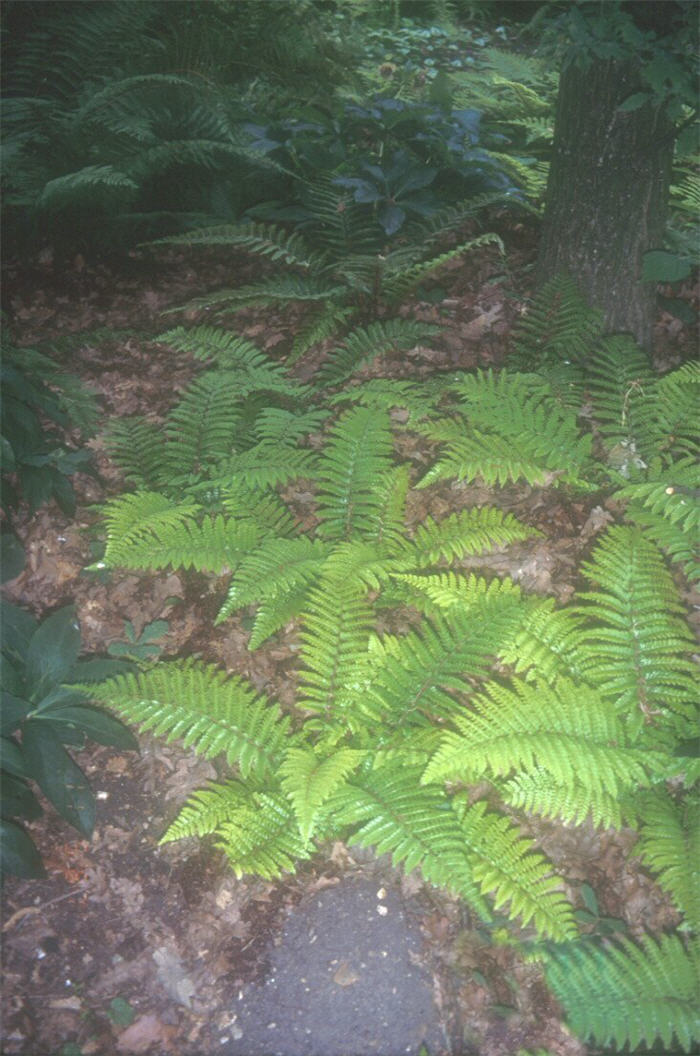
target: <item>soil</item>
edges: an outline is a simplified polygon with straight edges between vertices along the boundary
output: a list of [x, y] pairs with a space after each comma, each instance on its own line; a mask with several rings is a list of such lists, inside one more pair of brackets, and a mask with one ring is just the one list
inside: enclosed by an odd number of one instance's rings
[[[98, 798], [98, 821], [92, 840], [83, 840], [49, 808], [30, 829], [48, 870], [45, 880], [7, 879], [3, 894], [3, 1053], [7, 1056], [114, 1056], [133, 1053], [187, 1056], [343, 1056], [407, 1054], [505, 1056], [543, 1048], [556, 1056], [582, 1056], [593, 1051], [571, 1036], [537, 966], [523, 960], [511, 946], [488, 942], [464, 905], [412, 875], [403, 877], [386, 861], [338, 843], [325, 847], [313, 863], [275, 883], [233, 876], [218, 850], [198, 839], [159, 846], [160, 838], [189, 792], [217, 775], [216, 765], [145, 735], [136, 754], [90, 745], [77, 756]], [[154, 258], [137, 256], [125, 266], [39, 263], [31, 270], [9, 267], [4, 287], [13, 338], [21, 346], [55, 341], [56, 354], [96, 392], [108, 419], [142, 413], [157, 422], [200, 367], [153, 340], [180, 319], [161, 313], [209, 290], [249, 281], [261, 268], [243, 257], [170, 253]], [[32, 514], [20, 509], [11, 521], [27, 552], [26, 569], [4, 589], [8, 598], [41, 616], [68, 602], [76, 603], [85, 654], [104, 654], [131, 620], [136, 636], [154, 619], [168, 620], [163, 655], [200, 656], [274, 690], [283, 705], [291, 699], [289, 676], [293, 652], [283, 633], [251, 655], [241, 619], [212, 627], [226, 581], [193, 573], [109, 575], [84, 571], [94, 559], [99, 504], [124, 486], [98, 435], [91, 443], [100, 477], [77, 477], [78, 511], [69, 519], [52, 503]], [[531, 256], [532, 235], [525, 228], [508, 231], [509, 277], [490, 250], [449, 270], [440, 302], [408, 305], [416, 318], [440, 320], [445, 328], [433, 348], [418, 349], [400, 362], [381, 362], [376, 373], [426, 376], [434, 371], [501, 365], [527, 289], [511, 290], [512, 274], [524, 275]], [[627, 854], [635, 835], [537, 822], [535, 836], [573, 886], [586, 882], [596, 891], [601, 914], [622, 920], [630, 935], [675, 925], [676, 916], [663, 893]], [[591, 497], [573, 504], [552, 491], [514, 486], [498, 490], [498, 504], [543, 529], [544, 538], [490, 556], [489, 567], [516, 577], [526, 589], [567, 601], [576, 587], [576, 568], [611, 515]], [[284, 355], [300, 316], [291, 308], [278, 314], [244, 311], [235, 315], [236, 329], [273, 355]], [[493, 492], [477, 484], [420, 493], [433, 516], [494, 498]], [[657, 326], [657, 356], [668, 367], [687, 357], [692, 337], [664, 315]], [[300, 377], [314, 369], [313, 357], [300, 364]]]

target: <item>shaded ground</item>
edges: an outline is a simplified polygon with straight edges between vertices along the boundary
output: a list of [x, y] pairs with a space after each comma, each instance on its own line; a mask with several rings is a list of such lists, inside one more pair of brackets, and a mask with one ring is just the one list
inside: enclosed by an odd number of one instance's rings
[[[46, 881], [7, 881], [3, 902], [4, 975], [3, 1053], [7, 1056], [113, 1056], [124, 1053], [245, 1056], [314, 1056], [417, 1055], [423, 1040], [431, 1056], [512, 1056], [522, 1049], [545, 1048], [557, 1056], [583, 1056], [586, 1047], [570, 1037], [536, 965], [525, 964], [510, 947], [489, 942], [463, 907], [414, 876], [402, 877], [388, 865], [335, 844], [297, 875], [276, 883], [234, 878], [217, 852], [195, 840], [158, 847], [159, 838], [189, 792], [217, 774], [214, 765], [144, 736], [139, 755], [90, 746], [79, 758], [99, 798], [98, 824], [89, 843], [49, 812], [31, 828], [49, 871]], [[91, 506], [120, 488], [119, 476], [104, 458], [99, 438], [92, 442], [103, 481], [78, 480], [79, 509], [71, 521], [52, 505], [14, 523], [28, 553], [27, 569], [5, 590], [9, 598], [41, 614], [75, 599], [86, 652], [104, 653], [131, 619], [137, 635], [152, 619], [168, 619], [165, 654], [202, 656], [273, 690], [283, 705], [294, 693], [286, 672], [295, 655], [283, 634], [251, 655], [240, 618], [212, 628], [226, 580], [195, 574], [101, 576], [82, 572], [93, 559], [97, 517]], [[49, 268], [9, 276], [6, 292], [16, 340], [25, 345], [99, 327], [131, 332], [75, 341], [65, 360], [100, 395], [106, 416], [146, 413], [158, 420], [193, 375], [195, 366], [148, 340], [172, 324], [160, 311], [232, 280], [248, 281], [251, 264], [210, 256], [197, 268], [175, 253], [154, 267], [137, 260], [128, 275], [78, 266], [56, 274]], [[443, 303], [413, 306], [419, 318], [440, 318], [446, 329], [432, 348], [415, 350], [404, 362], [380, 363], [376, 371], [424, 375], [436, 370], [500, 364], [520, 303], [506, 288], [489, 252], [449, 273]], [[574, 591], [576, 568], [611, 515], [592, 498], [576, 504], [537, 488], [500, 488], [497, 503], [545, 531], [545, 537], [478, 561], [518, 579], [526, 589], [567, 600]], [[626, 855], [633, 833], [599, 833], [537, 821], [536, 837], [571, 884], [590, 883], [604, 915], [622, 919], [630, 934], [674, 925], [676, 917], [660, 890]], [[283, 351], [297, 319], [292, 310], [278, 317], [237, 314], [236, 325], [268, 351]], [[445, 485], [420, 494], [433, 516], [494, 499], [488, 488]], [[667, 316], [659, 322], [659, 350], [669, 366], [678, 360], [689, 337]], [[527, 233], [514, 233], [510, 260], [515, 269], [527, 252]], [[406, 453], [420, 462], [430, 455], [418, 446]]]

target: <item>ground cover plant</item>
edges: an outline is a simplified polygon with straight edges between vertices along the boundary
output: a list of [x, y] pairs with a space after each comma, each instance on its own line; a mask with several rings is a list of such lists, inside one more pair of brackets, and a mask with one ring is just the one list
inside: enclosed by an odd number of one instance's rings
[[[140, 237], [185, 228], [136, 251], [145, 269], [186, 268], [187, 282], [165, 298], [147, 289], [148, 334], [139, 329], [66, 339], [87, 374], [114, 355], [117, 368], [101, 388], [103, 405], [116, 406], [125, 368], [119, 358], [141, 366], [88, 455], [82, 444], [96, 427], [94, 403], [50, 358], [14, 344], [5, 368], [10, 385], [4, 444], [13, 456], [7, 515], [27, 554], [26, 585], [41, 563], [31, 525], [81, 518], [81, 576], [70, 579], [92, 649], [128, 660], [117, 674], [77, 663], [80, 633], [64, 590], [43, 622], [10, 605], [3, 731], [11, 750], [2, 781], [10, 787], [8, 864], [17, 873], [38, 872], [41, 865], [19, 818], [37, 812], [31, 781], [87, 836], [93, 829], [95, 800], [63, 743], [78, 750], [88, 736], [120, 749], [134, 745], [124, 728], [91, 701], [138, 729], [145, 753], [160, 741], [178, 745], [193, 778], [176, 783], [175, 810], [137, 858], [175, 863], [179, 841], [218, 849], [245, 890], [248, 883], [278, 892], [297, 874], [300, 883], [341, 847], [384, 854], [406, 879], [461, 908], [459, 935], [467, 951], [453, 956], [473, 990], [491, 956], [559, 1000], [558, 1014], [579, 1040], [545, 1049], [534, 1025], [518, 1040], [516, 1030], [475, 1042], [485, 1053], [519, 1052], [526, 1043], [563, 1056], [640, 1048], [691, 1051], [698, 1042], [699, 889], [694, 865], [699, 836], [696, 667], [691, 602], [699, 570], [698, 434], [693, 415], [700, 395], [700, 370], [677, 354], [660, 368], [630, 336], [610, 333], [569, 276], [560, 274], [528, 297], [518, 239], [531, 241], [543, 199], [557, 77], [506, 30], [422, 27], [374, 12], [343, 14], [351, 41], [365, 41], [356, 65], [330, 100], [309, 94], [309, 82], [292, 75], [275, 92], [273, 70], [260, 61], [260, 82], [204, 83], [193, 68], [216, 63], [208, 48], [212, 22], [250, 40], [261, 30], [255, 4], [228, 20], [226, 3], [198, 19], [200, 47], [185, 75], [162, 63], [157, 5], [114, 3], [86, 23], [83, 44], [114, 20], [114, 49], [134, 30], [147, 56], [125, 70], [110, 56], [88, 81], [52, 89], [56, 129], [73, 130], [58, 176], [34, 117], [48, 102], [15, 95], [14, 145], [20, 157], [9, 209], [21, 229], [46, 209], [57, 248], [78, 210], [92, 236], [80, 188], [98, 189], [105, 237], [123, 248], [125, 226]], [[557, 851], [557, 841], [608, 843], [663, 908], [630, 928], [624, 901], [611, 913], [604, 904], [605, 869], [589, 871]], [[688, 220], [695, 202], [692, 164], [677, 161], [675, 241], [645, 260], [647, 278], [668, 279], [666, 303], [690, 324]], [[496, 354], [483, 342], [447, 355], [459, 305], [518, 301]], [[576, 539], [565, 590], [523, 572], [529, 554], [553, 551], [565, 517]], [[324, 6], [279, 4], [272, 54], [292, 5], [329, 37], [317, 68], [328, 71], [340, 51]], [[146, 201], [176, 153], [190, 166], [170, 186], [179, 207], [146, 217], [130, 208]], [[111, 633], [93, 633], [96, 598], [130, 599], [111, 616]], [[193, 211], [181, 210], [178, 184], [206, 171]], [[182, 129], [182, 99], [198, 96], [186, 149], [170, 133]], [[174, 968], [168, 992], [186, 1009], [191, 987]], [[17, 345], [38, 344], [15, 301]], [[24, 598], [21, 585], [7, 594], [43, 615], [42, 592]], [[47, 40], [28, 36], [27, 77]], [[13, 542], [8, 575], [17, 577], [23, 550]], [[248, 85], [244, 107], [233, 106], [231, 86]], [[96, 136], [91, 160], [83, 154], [87, 130]], [[460, 1044], [468, 1044], [467, 1019], [459, 1021]], [[83, 473], [96, 457], [102, 478]]]

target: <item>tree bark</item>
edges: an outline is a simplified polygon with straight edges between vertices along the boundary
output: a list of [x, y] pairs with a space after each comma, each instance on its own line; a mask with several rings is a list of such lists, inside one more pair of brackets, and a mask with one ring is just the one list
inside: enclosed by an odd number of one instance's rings
[[617, 109], [628, 96], [645, 90], [634, 63], [593, 59], [585, 69], [571, 64], [562, 72], [556, 110], [554, 144], [536, 273], [537, 285], [564, 271], [576, 281], [591, 306], [602, 310], [607, 332], [630, 332], [642, 347], [651, 350], [656, 294], [655, 284], [641, 281], [642, 257], [647, 250], [662, 247], [673, 152], [673, 128], [664, 111], [648, 102], [633, 111]]

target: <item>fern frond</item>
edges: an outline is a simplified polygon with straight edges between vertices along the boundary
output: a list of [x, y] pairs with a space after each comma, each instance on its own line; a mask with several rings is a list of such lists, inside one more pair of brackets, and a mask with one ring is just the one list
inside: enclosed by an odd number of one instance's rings
[[341, 718], [352, 727], [353, 721], [352, 709], [357, 708], [352, 689], [365, 665], [367, 644], [373, 616], [371, 608], [355, 584], [339, 581], [329, 576], [321, 580], [319, 585], [311, 590], [304, 613], [300, 656], [303, 684], [300, 707], [328, 717]]
[[416, 486], [423, 487], [443, 478], [473, 479], [479, 475], [489, 485], [524, 479], [531, 484], [550, 484], [556, 481], [581, 483], [581, 470], [590, 455], [591, 437], [579, 435], [575, 414], [555, 400], [545, 382], [533, 375], [481, 372], [474, 375], [462, 375], [452, 387], [462, 398], [462, 417], [446, 424], [428, 423], [419, 430], [432, 440], [447, 440], [446, 451]]
[[232, 452], [236, 448], [237, 430], [241, 416], [238, 381], [235, 374], [213, 371], [201, 376], [191, 383], [183, 397], [168, 415], [165, 431], [167, 442], [164, 453], [164, 472], [173, 486], [206, 476], [209, 469]]
[[581, 629], [585, 617], [568, 609], [556, 610], [554, 600], [549, 598], [541, 600], [525, 614], [521, 629], [516, 632], [512, 641], [506, 643], [501, 649], [499, 655], [502, 661], [513, 666], [515, 672], [529, 680], [533, 678], [543, 679], [551, 685], [556, 679], [562, 676], [576, 682], [587, 682], [592, 661], [581, 647]]
[[139, 492], [120, 496], [106, 504], [104, 516], [107, 528], [107, 543], [101, 567], [115, 567], [136, 568], [149, 567], [152, 560], [159, 561], [158, 545], [163, 533], [173, 536], [185, 521], [191, 519], [196, 514], [196, 507], [191, 504], [177, 504], [162, 494], [150, 492]]
[[488, 908], [474, 880], [472, 866], [465, 844], [464, 831], [443, 790], [437, 787], [420, 787], [419, 782], [419, 768], [406, 765], [401, 771], [386, 772], [384, 768], [357, 776], [336, 792], [328, 804], [337, 825], [353, 829], [349, 842], [365, 847], [374, 846], [378, 854], [391, 853], [394, 864], [402, 864], [407, 873], [419, 866], [427, 881], [447, 887], [466, 899], [483, 918], [489, 919]]
[[195, 790], [188, 798], [185, 804], [159, 841], [161, 844], [192, 836], [205, 836], [215, 832], [219, 826], [242, 805], [250, 803], [251, 793], [250, 788], [235, 779], [224, 782], [210, 782], [206, 788]]
[[520, 320], [514, 331], [515, 350], [514, 363], [517, 369], [538, 371], [552, 362], [569, 361], [575, 363], [584, 363], [602, 332], [602, 314], [590, 309], [575, 283], [568, 276], [562, 275], [549, 280], [538, 292]]
[[274, 487], [300, 477], [309, 476], [313, 477], [317, 461], [315, 453], [309, 449], [263, 441], [251, 448], [229, 458], [224, 458], [212, 469], [207, 486], [215, 485], [224, 492], [240, 485], [261, 489]]
[[319, 512], [324, 536], [331, 539], [346, 539], [357, 533], [361, 536], [366, 525], [379, 505], [375, 489], [376, 481], [389, 467], [393, 450], [393, 442], [387, 414], [379, 414], [368, 408], [358, 407], [343, 414], [331, 431], [329, 439], [319, 459]]
[[472, 691], [475, 679], [487, 670], [491, 659], [508, 627], [511, 613], [492, 612], [490, 621], [471, 620], [469, 615], [452, 610], [447, 616], [436, 615], [418, 630], [405, 635], [394, 653], [386, 653], [382, 662], [373, 666], [371, 683], [365, 691], [368, 706], [373, 708], [373, 715], [391, 731], [405, 724], [423, 725], [447, 719], [458, 713], [463, 706], [463, 697]]
[[220, 623], [236, 609], [265, 600], [273, 600], [310, 585], [319, 575], [329, 551], [328, 544], [301, 536], [289, 539], [268, 538], [242, 558], [231, 581], [226, 599], [217, 615], [216, 624]]
[[345, 293], [344, 288], [313, 276], [281, 275], [257, 283], [232, 289], [224, 289], [195, 298], [183, 305], [168, 310], [162, 314], [186, 311], [214, 310], [233, 311], [246, 307], [272, 305], [289, 302], [325, 302]]
[[226, 371], [240, 371], [243, 376], [252, 370], [258, 378], [261, 371], [270, 371], [270, 381], [277, 382], [284, 376], [283, 368], [269, 359], [267, 355], [252, 342], [224, 329], [205, 325], [199, 325], [187, 328], [180, 326], [165, 332], [156, 338], [157, 342], [171, 347], [176, 351], [192, 355], [197, 359]]
[[677, 590], [658, 550], [637, 528], [613, 525], [600, 541], [583, 571], [599, 589], [581, 594], [576, 611], [586, 616], [589, 622], [581, 630], [580, 645], [595, 662], [589, 672], [601, 692], [613, 699], [632, 736], [639, 736], [645, 724], [671, 724], [679, 736], [693, 725], [696, 696], [696, 670], [690, 659], [694, 638], [682, 617], [684, 611]]
[[683, 915], [691, 932], [700, 932], [700, 800], [697, 795], [688, 795], [680, 804], [674, 801], [664, 788], [643, 794], [637, 803], [641, 819], [641, 835], [637, 851], [645, 863], [655, 872], [658, 884], [670, 894], [676, 906]]
[[101, 194], [117, 195], [127, 200], [138, 192], [138, 185], [130, 176], [110, 165], [90, 165], [79, 171], [53, 179], [45, 185], [37, 203], [38, 208], [49, 209], [60, 208], [62, 204], [70, 203], [81, 196]]
[[700, 447], [697, 423], [697, 409], [700, 404], [700, 365], [696, 362], [687, 362], [677, 369], [661, 377], [656, 382], [647, 433], [645, 439], [651, 452], [658, 452], [666, 458], [672, 453], [676, 458], [686, 455], [697, 458]]
[[393, 352], [409, 350], [439, 332], [437, 327], [407, 319], [390, 319], [375, 322], [366, 327], [357, 328], [345, 337], [342, 344], [331, 353], [329, 359], [321, 366], [316, 377], [317, 384], [321, 386], [330, 386], [339, 384], [361, 367], [369, 364], [378, 356]]
[[393, 573], [392, 578], [408, 585], [414, 594], [422, 594], [439, 609], [450, 609], [455, 608], [466, 613], [477, 606], [480, 610], [487, 607], [489, 603], [499, 604], [503, 602], [521, 606], [521, 590], [510, 578], [487, 580], [472, 573], [468, 575], [448, 571], [434, 574], [417, 574]]
[[310, 349], [315, 345], [321, 342], [334, 337], [342, 331], [356, 313], [356, 309], [349, 306], [330, 302], [321, 306], [315, 313], [296, 330], [291, 350], [286, 360], [286, 364], [288, 368], [294, 364]]
[[607, 337], [600, 343], [591, 356], [587, 368], [587, 380], [593, 408], [593, 417], [609, 450], [622, 443], [631, 450], [631, 461], [636, 452], [642, 453], [644, 434], [645, 404], [654, 391], [655, 379], [648, 357], [628, 335], [616, 335]]
[[474, 878], [479, 884], [483, 893], [491, 895], [496, 910], [507, 904], [510, 918], [519, 917], [524, 927], [532, 922], [540, 935], [550, 937], [556, 941], [572, 939], [577, 933], [572, 907], [561, 890], [562, 882], [552, 871], [551, 863], [540, 853], [529, 839], [523, 838], [506, 817], [488, 812], [487, 804], [481, 800], [470, 807], [465, 796], [460, 794], [452, 799], [460, 819], [465, 842], [474, 861]]
[[385, 294], [390, 301], [397, 302], [405, 298], [419, 283], [432, 276], [452, 260], [487, 245], [495, 245], [502, 255], [505, 251], [502, 239], [496, 234], [491, 232], [478, 236], [460, 244], [454, 248], [428, 260], [422, 261], [395, 273], [387, 269], [384, 285]]
[[219, 824], [217, 846], [225, 852], [236, 877], [252, 874], [268, 879], [275, 879], [286, 871], [294, 873], [296, 862], [309, 858], [311, 850], [307, 841], [301, 836], [288, 800], [281, 793], [277, 794], [269, 791], [259, 791], [252, 795], [250, 804], [242, 805], [223, 822]]
[[497, 507], [477, 507], [452, 514], [437, 523], [429, 515], [416, 529], [413, 542], [414, 561], [418, 567], [433, 564], [442, 559], [450, 561], [470, 555], [475, 555], [541, 534], [538, 530], [526, 525], [511, 514], [506, 513]]
[[696, 939], [686, 947], [677, 935], [662, 935], [658, 941], [648, 935], [638, 945], [625, 938], [601, 947], [579, 943], [554, 952], [546, 965], [547, 980], [566, 1011], [569, 1024], [581, 1038], [595, 1038], [600, 1045], [629, 1046], [632, 1051], [643, 1041], [650, 1047], [659, 1039], [667, 1051], [678, 1049], [689, 1054], [700, 1039], [700, 1026], [697, 1015], [697, 996], [700, 991], [700, 943]]
[[276, 226], [249, 222], [241, 224], [223, 225], [186, 232], [154, 241], [151, 245], [160, 245], [175, 244], [193, 246], [216, 246], [239, 247], [257, 255], [267, 256], [274, 261], [281, 261], [286, 264], [308, 269], [318, 260], [318, 256], [311, 251], [299, 234], [289, 233], [286, 229]]
[[621, 797], [617, 794], [611, 794], [599, 787], [594, 789], [584, 782], [575, 781], [570, 787], [562, 785], [547, 770], [536, 767], [529, 771], [517, 774], [506, 780], [496, 780], [494, 783], [503, 801], [519, 810], [552, 819], [559, 819], [569, 824], [581, 824], [589, 817], [594, 827], [619, 828], [634, 820], [634, 811], [630, 802], [631, 797]]
[[104, 434], [106, 451], [122, 472], [126, 480], [134, 485], [140, 490], [155, 490], [164, 484], [162, 469], [163, 438], [162, 427], [137, 417], [116, 419], [110, 422]]
[[300, 831], [304, 839], [310, 839], [319, 812], [333, 794], [359, 766], [365, 757], [365, 752], [342, 746], [329, 757], [321, 758], [311, 749], [290, 748], [279, 768], [282, 787], [292, 804]]
[[700, 470], [695, 459], [688, 457], [673, 462], [661, 469], [657, 461], [650, 466], [646, 481], [626, 485], [614, 494], [616, 499], [627, 500], [630, 504], [626, 511], [626, 518], [645, 529], [645, 534], [667, 553], [671, 560], [681, 562], [688, 578], [692, 580], [700, 578]]
[[237, 764], [243, 776], [263, 777], [275, 771], [290, 740], [290, 719], [281, 715], [278, 706], [257, 693], [253, 687], [236, 677], [230, 677], [213, 666], [194, 661], [162, 663], [145, 672], [118, 676], [91, 688], [91, 696], [117, 711], [126, 719], [171, 741], [180, 738], [185, 748], [191, 747], [207, 759], [222, 753], [230, 765]]
[[328, 400], [331, 405], [340, 405], [346, 403], [359, 403], [377, 410], [388, 411], [398, 408], [408, 413], [410, 419], [420, 419], [433, 410], [435, 401], [431, 393], [425, 391], [426, 386], [404, 380], [375, 378], [357, 383], [350, 383]]
[[[547, 773], [570, 793], [580, 788], [586, 791], [583, 804], [576, 804], [576, 814], [562, 819], [568, 821], [585, 814], [599, 792], [605, 798], [618, 796], [628, 789], [648, 785], [650, 780], [644, 765], [648, 757], [644, 752], [612, 743], [621, 740], [623, 731], [618, 719], [596, 692], [588, 687], [560, 680], [552, 687], [515, 680], [508, 689], [493, 682], [471, 701], [469, 712], [451, 717], [457, 732], [449, 731], [442, 735], [441, 746], [426, 769], [423, 781], [454, 780], [473, 783], [485, 776], [507, 777], [514, 773]], [[537, 810], [536, 801], [530, 809]]]
[[256, 416], [254, 428], [257, 439], [261, 443], [277, 445], [281, 450], [285, 450], [309, 434], [319, 432], [328, 414], [327, 410], [319, 409], [294, 411], [276, 407], [269, 407], [264, 409]]

